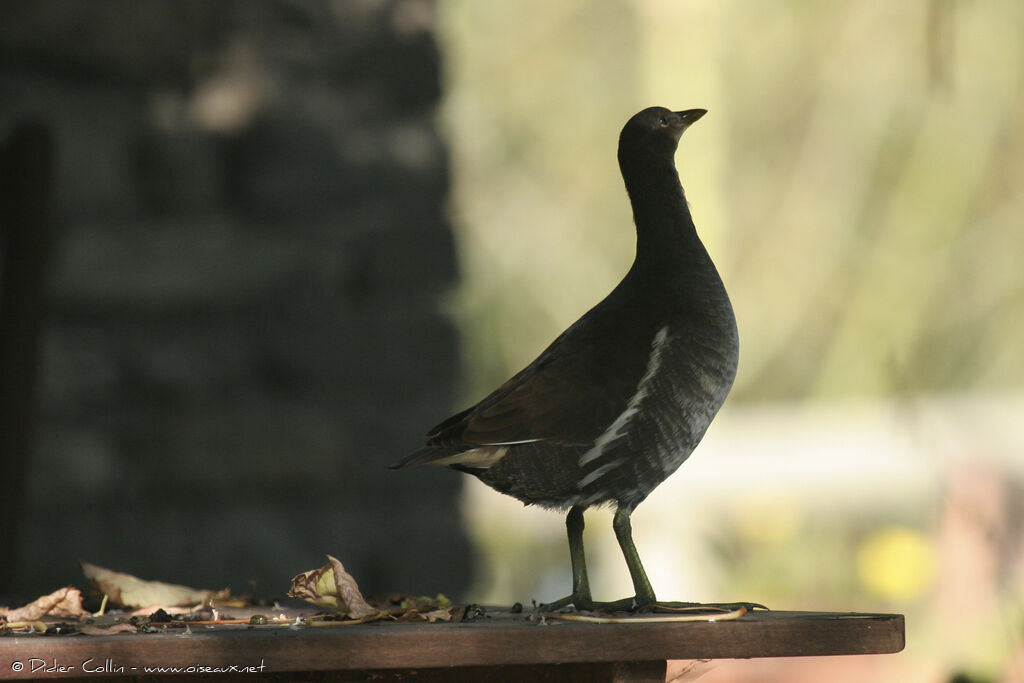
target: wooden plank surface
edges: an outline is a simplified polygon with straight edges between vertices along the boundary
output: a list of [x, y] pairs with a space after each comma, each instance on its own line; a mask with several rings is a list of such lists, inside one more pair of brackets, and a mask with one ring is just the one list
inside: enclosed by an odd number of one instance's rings
[[636, 624], [593, 624], [528, 620], [526, 615], [488, 610], [490, 616], [463, 623], [384, 623], [292, 629], [272, 626], [191, 628], [191, 634], [173, 633], [96, 636], [0, 636], [0, 679], [15, 680], [34, 677], [139, 676], [175, 672], [185, 674], [235, 673], [268, 674], [287, 672], [422, 669], [658, 661], [664, 660], [893, 653], [904, 647], [904, 621], [902, 615], [756, 611], [734, 621]]

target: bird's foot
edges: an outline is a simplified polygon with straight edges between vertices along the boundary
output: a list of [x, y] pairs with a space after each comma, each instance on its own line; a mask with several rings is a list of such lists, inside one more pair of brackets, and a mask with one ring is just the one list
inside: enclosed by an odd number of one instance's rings
[[550, 603], [540, 605], [539, 609], [543, 612], [552, 612], [571, 606], [577, 611], [622, 612], [634, 612], [659, 604], [652, 600], [644, 604], [640, 604], [637, 597], [631, 597], [609, 602], [600, 602], [594, 601], [588, 596], [578, 596], [574, 594]]
[[589, 595], [582, 595], [575, 593], [549, 603], [539, 604], [538, 609], [542, 612], [552, 612], [571, 607], [578, 611], [584, 611], [593, 609], [594, 602]]
[[649, 612], [730, 612], [743, 608], [749, 612], [756, 609], [769, 610], [769, 608], [759, 603], [747, 602], [715, 603], [705, 603], [666, 601], [664, 602], [655, 602], [641, 607], [638, 611]]

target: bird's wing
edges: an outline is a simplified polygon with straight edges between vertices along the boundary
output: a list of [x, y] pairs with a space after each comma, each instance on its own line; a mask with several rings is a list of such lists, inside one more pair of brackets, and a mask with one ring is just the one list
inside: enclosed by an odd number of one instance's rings
[[636, 358], [636, 367], [622, 371], [623, 356], [605, 357], [618, 353], [616, 347], [597, 343], [579, 344], [577, 340], [588, 339], [593, 342], [592, 334], [573, 334], [571, 329], [532, 363], [474, 406], [455, 415], [436, 426], [428, 435], [427, 447], [468, 448], [490, 445], [510, 445], [541, 441], [563, 445], [590, 445], [624, 409], [644, 370], [645, 358]]

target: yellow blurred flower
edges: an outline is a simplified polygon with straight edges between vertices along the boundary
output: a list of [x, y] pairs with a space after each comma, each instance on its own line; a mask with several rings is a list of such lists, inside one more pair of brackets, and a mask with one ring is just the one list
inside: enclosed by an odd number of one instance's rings
[[900, 526], [890, 526], [874, 532], [862, 541], [857, 550], [857, 568], [860, 581], [870, 592], [881, 597], [899, 601], [911, 601], [923, 595], [930, 587], [934, 579], [936, 567], [936, 554], [932, 542], [924, 533], [912, 528]]

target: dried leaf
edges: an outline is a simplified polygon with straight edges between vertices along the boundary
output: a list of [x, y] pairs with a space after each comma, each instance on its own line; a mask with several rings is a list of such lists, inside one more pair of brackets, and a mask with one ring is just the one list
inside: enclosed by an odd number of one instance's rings
[[439, 609], [421, 613], [421, 616], [431, 623], [438, 621], [450, 621], [452, 617], [451, 610], [450, 608], [446, 609]]
[[154, 605], [177, 606], [195, 605], [213, 599], [224, 599], [230, 595], [230, 591], [226, 589], [221, 591], [199, 590], [184, 586], [154, 581], [146, 581], [129, 574], [117, 572], [84, 562], [80, 564], [84, 574], [101, 592], [108, 595], [112, 604], [132, 608], [150, 607]]
[[446, 609], [452, 607], [452, 602], [443, 593], [438, 593], [436, 597], [422, 596], [405, 596], [401, 601], [400, 606], [405, 609], [427, 610], [428, 609]]
[[346, 572], [341, 562], [332, 556], [328, 555], [329, 564], [318, 569], [305, 572], [294, 577], [289, 596], [304, 599], [318, 606], [344, 614], [354, 619], [360, 619], [377, 613], [378, 610], [369, 605], [363, 597], [354, 578]]
[[135, 633], [140, 630], [133, 624], [126, 622], [122, 622], [112, 624], [108, 626], [90, 625], [84, 625], [79, 628], [80, 632], [85, 635], [97, 635], [101, 636], [122, 633]]
[[33, 621], [24, 621], [4, 622], [0, 619], [0, 624], [6, 629], [16, 632], [38, 633], [43, 634], [47, 633], [48, 629], [47, 624], [42, 621], [37, 620]]
[[20, 608], [12, 609], [0, 607], [0, 616], [5, 617], [8, 622], [26, 622], [37, 621], [45, 616], [64, 617], [77, 617], [84, 614], [81, 603], [82, 599], [80, 591], [76, 588], [68, 586], [42, 597]]

